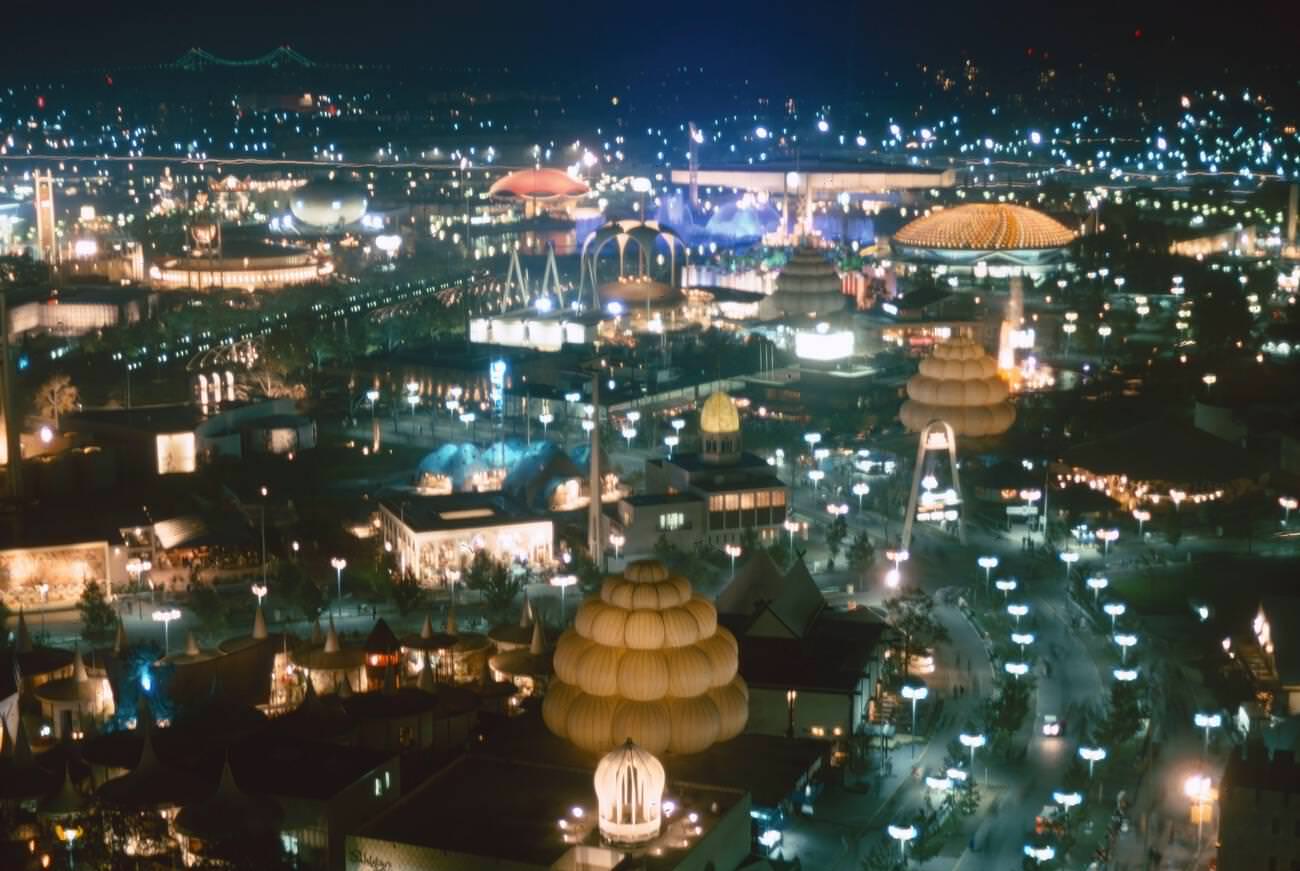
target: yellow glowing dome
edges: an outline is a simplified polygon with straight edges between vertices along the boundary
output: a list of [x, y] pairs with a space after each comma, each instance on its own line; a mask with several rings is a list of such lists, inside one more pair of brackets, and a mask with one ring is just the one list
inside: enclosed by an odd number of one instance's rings
[[978, 436], [996, 435], [1005, 432], [1015, 420], [1015, 407], [1010, 403], [1008, 386], [996, 374], [996, 364], [979, 345], [966, 338], [956, 338], [935, 347], [931, 356], [920, 363], [920, 372], [909, 380], [906, 386], [908, 398], [900, 410], [900, 419], [909, 431], [919, 432], [936, 419], [950, 424], [957, 435]]
[[1000, 203], [978, 203], [937, 210], [906, 225], [896, 234], [893, 241], [898, 244], [918, 248], [980, 250], [1026, 250], [1059, 248], [1069, 244], [1074, 238], [1073, 232], [1052, 218], [1027, 207]]
[[662, 563], [649, 560], [630, 563], [622, 576], [607, 577], [598, 596], [591, 597], [580, 606], [573, 625], [558, 641], [554, 659], [555, 675], [543, 704], [543, 720], [553, 733], [590, 752], [605, 752], [630, 740], [651, 753], [694, 753], [741, 733], [748, 718], [748, 688], [738, 674], [738, 646], [732, 634], [717, 625], [716, 608], [709, 602], [694, 595], [688, 580], [670, 575]]
[[729, 395], [722, 391], [718, 391], [711, 394], [705, 402], [700, 413], [700, 427], [702, 432], [715, 434], [732, 433], [738, 433], [740, 429], [740, 420], [734, 402]]

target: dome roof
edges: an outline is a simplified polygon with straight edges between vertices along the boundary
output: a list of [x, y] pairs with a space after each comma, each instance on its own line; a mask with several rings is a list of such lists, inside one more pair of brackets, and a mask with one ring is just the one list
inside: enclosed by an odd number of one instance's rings
[[700, 427], [702, 432], [714, 434], [733, 433], [739, 432], [740, 426], [739, 416], [732, 398], [723, 391], [715, 391], [706, 400], [700, 412]]
[[543, 703], [543, 718], [551, 732], [590, 752], [604, 752], [630, 739], [651, 753], [695, 753], [739, 733], [747, 718], [747, 688], [738, 675], [737, 643], [729, 631], [719, 628], [713, 604], [694, 595], [687, 579], [671, 576], [663, 563], [648, 560], [629, 563], [622, 576], [607, 577], [599, 595], [586, 600], [575, 615], [574, 626], [560, 637], [554, 654], [554, 677]]
[[659, 835], [661, 823], [661, 801], [666, 781], [665, 769], [659, 760], [629, 739], [621, 746], [605, 755], [598, 764], [594, 776], [594, 785], [598, 801], [598, 826], [603, 837], [613, 843], [632, 844], [644, 842]]
[[489, 195], [496, 197], [545, 200], [579, 197], [589, 192], [589, 187], [583, 182], [570, 176], [562, 170], [551, 168], [536, 168], [515, 171], [496, 181], [489, 189]]
[[1009, 388], [997, 374], [996, 364], [979, 345], [966, 338], [956, 338], [935, 347], [931, 356], [920, 362], [920, 371], [906, 383], [908, 398], [900, 410], [900, 419], [909, 431], [919, 432], [936, 419], [950, 424], [957, 435], [978, 436], [996, 435], [1006, 431], [1015, 420], [1015, 408], [1009, 401]]
[[356, 223], [366, 214], [368, 202], [365, 192], [357, 186], [337, 181], [313, 181], [294, 191], [290, 198], [290, 209], [295, 219], [307, 225], [325, 228], [346, 226]]
[[977, 203], [936, 210], [907, 224], [894, 237], [894, 243], [919, 248], [982, 250], [1032, 250], [1064, 247], [1074, 239], [1074, 233], [1056, 220], [1030, 208], [1002, 203]]
[[795, 250], [777, 277], [775, 292], [760, 304], [760, 316], [766, 319], [803, 315], [812, 316], [826, 316], [845, 309], [847, 299], [842, 292], [840, 278], [834, 267], [817, 248], [805, 243]]

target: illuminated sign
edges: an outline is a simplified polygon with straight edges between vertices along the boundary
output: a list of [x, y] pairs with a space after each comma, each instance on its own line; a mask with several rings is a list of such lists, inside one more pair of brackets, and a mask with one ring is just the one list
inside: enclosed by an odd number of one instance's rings
[[161, 434], [156, 435], [157, 467], [158, 474], [193, 473], [196, 469], [196, 441], [194, 432], [179, 432], [181, 433]]
[[795, 333], [795, 353], [798, 358], [807, 360], [824, 361], [840, 360], [852, 356], [854, 352], [854, 334], [849, 331], [823, 332], [819, 330], [815, 332], [801, 331]]
[[500, 413], [502, 409], [504, 397], [504, 391], [507, 369], [507, 364], [505, 360], [498, 359], [491, 362], [490, 367], [490, 394], [493, 401], [495, 412]]

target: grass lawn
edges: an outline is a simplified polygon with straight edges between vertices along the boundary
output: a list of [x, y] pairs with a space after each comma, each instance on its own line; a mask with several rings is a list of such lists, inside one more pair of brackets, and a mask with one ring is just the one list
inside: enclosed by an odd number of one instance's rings
[[1180, 615], [1189, 613], [1193, 602], [1203, 602], [1211, 606], [1218, 618], [1237, 623], [1253, 614], [1261, 598], [1272, 596], [1293, 596], [1300, 592], [1300, 558], [1264, 558], [1233, 554], [1198, 555], [1193, 562], [1173, 566], [1112, 573], [1110, 592], [1144, 615]]

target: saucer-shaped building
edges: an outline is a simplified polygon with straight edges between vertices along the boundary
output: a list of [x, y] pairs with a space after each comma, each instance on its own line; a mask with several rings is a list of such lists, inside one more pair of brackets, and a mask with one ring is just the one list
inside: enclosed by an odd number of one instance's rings
[[1026, 267], [1042, 266], [1063, 259], [1065, 249], [1074, 238], [1075, 233], [1055, 219], [1027, 207], [1003, 203], [977, 203], [936, 210], [907, 224], [891, 239], [891, 248], [900, 259], [947, 264], [953, 266], [972, 266], [978, 262]]
[[587, 184], [559, 169], [542, 167], [525, 169], [512, 172], [493, 183], [489, 190], [489, 195], [498, 198], [545, 202], [582, 197], [591, 190]]
[[549, 730], [588, 752], [603, 753], [630, 740], [651, 753], [693, 754], [740, 734], [748, 718], [748, 687], [738, 675], [738, 649], [735, 637], [718, 623], [714, 604], [693, 594], [689, 580], [671, 575], [659, 561], [648, 560], [629, 563], [623, 575], [606, 578], [599, 595], [587, 599], [578, 610], [573, 626], [559, 638], [553, 661], [555, 676], [547, 691], [542, 713]]
[[1010, 402], [1008, 385], [998, 376], [996, 363], [981, 346], [966, 338], [954, 338], [935, 347], [931, 355], [921, 361], [919, 373], [906, 382], [907, 397], [900, 411], [900, 419], [910, 432], [919, 432], [935, 421], [942, 421], [951, 426], [955, 435], [976, 437], [998, 435], [1009, 429], [1015, 419], [1015, 407]]
[[321, 229], [337, 229], [355, 224], [365, 216], [369, 204], [366, 192], [360, 187], [343, 181], [325, 179], [312, 181], [293, 192], [290, 198], [290, 208], [294, 218], [302, 224]]

